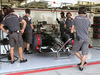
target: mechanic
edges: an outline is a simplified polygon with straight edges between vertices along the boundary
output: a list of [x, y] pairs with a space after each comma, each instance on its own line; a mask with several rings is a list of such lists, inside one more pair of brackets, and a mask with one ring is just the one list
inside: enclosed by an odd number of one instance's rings
[[56, 27], [54, 26], [56, 25], [52, 25], [52, 30], [53, 34], [58, 35], [58, 31]]
[[67, 18], [65, 20], [65, 26], [64, 24], [65, 30], [65, 35], [66, 33], [70, 35], [70, 36], [74, 41], [74, 35], [75, 34], [71, 33], [71, 30], [73, 22], [73, 18], [71, 18], [72, 15], [69, 11], [67, 14], [66, 12], [66, 16]]
[[[89, 50], [88, 48], [89, 44], [89, 32], [91, 24], [90, 21], [85, 15], [87, 11], [85, 7], [80, 7], [79, 10], [78, 14], [79, 12], [79, 16], [77, 16], [75, 17], [71, 31], [72, 34], [74, 30], [75, 27], [76, 31], [76, 40], [74, 42], [72, 50], [75, 54], [81, 61], [81, 63], [77, 64], [79, 66], [79, 70], [82, 71], [85, 64], [86, 64], [85, 60], [86, 62], [86, 58], [88, 54]], [[80, 47], [81, 49], [82, 55], [79, 53]]]
[[3, 14], [4, 18], [7, 14], [7, 7], [5, 7], [3, 8], [4, 16]]
[[30, 44], [32, 44], [32, 34], [33, 26], [31, 20], [30, 16], [29, 18], [30, 13], [30, 9], [25, 9], [25, 12], [26, 14], [27, 15], [23, 16], [23, 18], [26, 22], [27, 23], [26, 26], [24, 34], [23, 33], [24, 38], [23, 38], [25, 42], [24, 48], [25, 46], [24, 50], [25, 54], [32, 54], [32, 51], [28, 50], [30, 49]]
[[[23, 49], [22, 48], [23, 44], [22, 35], [20, 35], [24, 33], [25, 26], [26, 28], [26, 24], [25, 20], [22, 19], [19, 15], [13, 14], [12, 9], [9, 7], [7, 7], [8, 16], [7, 14], [6, 16], [3, 20], [0, 26], [1, 30], [8, 34], [9, 36], [9, 43], [11, 47], [10, 48], [11, 62], [12, 65], [15, 61], [14, 58], [14, 49], [16, 45], [17, 45], [19, 49], [20, 63], [28, 62], [27, 61], [27, 59], [24, 59], [23, 56]], [[19, 23], [22, 22], [23, 22], [24, 26], [23, 24], [23, 28], [24, 29], [20, 30], [20, 26]], [[7, 26], [9, 31], [5, 30], [4, 27], [5, 26]]]
[[57, 21], [60, 25], [60, 27], [61, 37], [63, 37], [64, 33], [64, 28], [65, 20], [66, 16], [65, 18], [65, 13], [63, 11], [60, 13], [61, 19], [60, 17], [60, 22], [58, 18], [56, 19]]

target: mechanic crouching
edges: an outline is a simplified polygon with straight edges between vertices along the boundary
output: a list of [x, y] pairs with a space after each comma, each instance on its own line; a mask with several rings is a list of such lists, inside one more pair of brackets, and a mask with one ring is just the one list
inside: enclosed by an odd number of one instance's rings
[[30, 44], [32, 44], [32, 34], [33, 26], [31, 22], [31, 18], [29, 17], [30, 13], [30, 9], [25, 9], [25, 11], [26, 15], [22, 18], [26, 21], [27, 24], [26, 25], [25, 31], [23, 35], [23, 38], [25, 43], [24, 48], [25, 46], [24, 50], [25, 54], [32, 54], [32, 51], [28, 50], [30, 49]]
[[[24, 21], [19, 15], [14, 14], [11, 8], [9, 7], [7, 7], [7, 11], [8, 15], [6, 15], [6, 16], [3, 20], [0, 26], [1, 30], [8, 34], [9, 36], [9, 43], [11, 48], [10, 49], [11, 60], [11, 64], [13, 64], [15, 62], [14, 57], [14, 49], [16, 45], [19, 49], [20, 63], [28, 62], [27, 61], [27, 59], [24, 59], [23, 56], [23, 49], [22, 48], [23, 44], [22, 35], [24, 32], [26, 25], [25, 19]], [[20, 22], [24, 23], [23, 24], [23, 28], [24, 29], [20, 30]], [[5, 26], [7, 26], [9, 31], [5, 30], [4, 27]]]

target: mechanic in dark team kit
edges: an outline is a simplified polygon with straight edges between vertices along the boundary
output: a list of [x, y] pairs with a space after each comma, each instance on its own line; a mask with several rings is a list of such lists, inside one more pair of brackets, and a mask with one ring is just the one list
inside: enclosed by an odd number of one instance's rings
[[[26, 24], [25, 20], [22, 19], [19, 15], [13, 14], [13, 12], [11, 8], [9, 7], [7, 7], [7, 11], [8, 15], [6, 15], [6, 16], [3, 20], [0, 26], [1, 30], [2, 30], [8, 34], [9, 36], [9, 43], [11, 47], [10, 50], [11, 60], [11, 64], [13, 64], [15, 62], [14, 57], [14, 49], [16, 45], [19, 49], [20, 61], [20, 63], [23, 63], [27, 61], [27, 59], [24, 59], [23, 56], [23, 49], [22, 48], [23, 44], [22, 35], [24, 32], [25, 26], [26, 28]], [[23, 22], [23, 28], [21, 31], [20, 28], [20, 22]], [[4, 27], [5, 26], [7, 26], [9, 31], [5, 30]]]
[[[85, 64], [86, 64], [85, 60], [86, 62], [86, 58], [88, 54], [89, 50], [88, 45], [89, 47], [89, 29], [91, 25], [90, 21], [85, 15], [87, 11], [85, 7], [80, 7], [79, 10], [78, 14], [79, 12], [79, 16], [77, 16], [75, 17], [71, 32], [73, 33], [74, 29], [75, 26], [76, 32], [76, 40], [74, 42], [72, 50], [75, 54], [81, 61], [82, 62], [78, 64], [80, 72], [81, 71], [82, 71]], [[79, 51], [81, 48], [82, 56], [79, 52]]]
[[31, 22], [31, 18], [29, 17], [30, 13], [30, 9], [25, 9], [25, 11], [26, 15], [22, 18], [25, 20], [27, 24], [26, 25], [25, 31], [23, 35], [23, 38], [25, 42], [25, 46], [24, 44], [25, 49], [24, 50], [25, 54], [31, 54], [33, 53], [29, 50], [30, 48], [30, 44], [32, 44], [32, 34], [33, 26]]
[[63, 11], [60, 13], [61, 19], [60, 17], [60, 22], [58, 18], [56, 19], [59, 24], [60, 24], [60, 27], [61, 37], [65, 36], [64, 35], [64, 28], [65, 20], [66, 16], [65, 18], [65, 13]]

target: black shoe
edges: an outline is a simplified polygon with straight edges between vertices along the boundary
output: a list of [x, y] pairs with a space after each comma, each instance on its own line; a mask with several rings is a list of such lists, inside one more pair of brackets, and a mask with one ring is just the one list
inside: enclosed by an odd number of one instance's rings
[[[76, 65], [80, 66], [82, 64], [80, 63]], [[86, 62], [83, 64], [86, 65], [88, 63]]]
[[81, 67], [78, 68], [80, 69], [78, 70], [83, 71], [83, 68]]
[[14, 60], [10, 62], [12, 63], [10, 64], [14, 64], [15, 60]]
[[24, 50], [25, 53], [27, 51], [25, 47]]
[[20, 64], [21, 63], [27, 62], [27, 59], [22, 59], [24, 60], [20, 60]]
[[28, 51], [25, 52], [25, 54], [32, 54], [32, 52], [28, 50]]

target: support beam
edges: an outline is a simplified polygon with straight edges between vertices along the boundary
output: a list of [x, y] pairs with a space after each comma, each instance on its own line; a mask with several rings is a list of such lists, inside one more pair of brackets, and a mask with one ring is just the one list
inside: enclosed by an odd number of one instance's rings
[[1, 12], [2, 10], [2, 0], [1, 1]]

